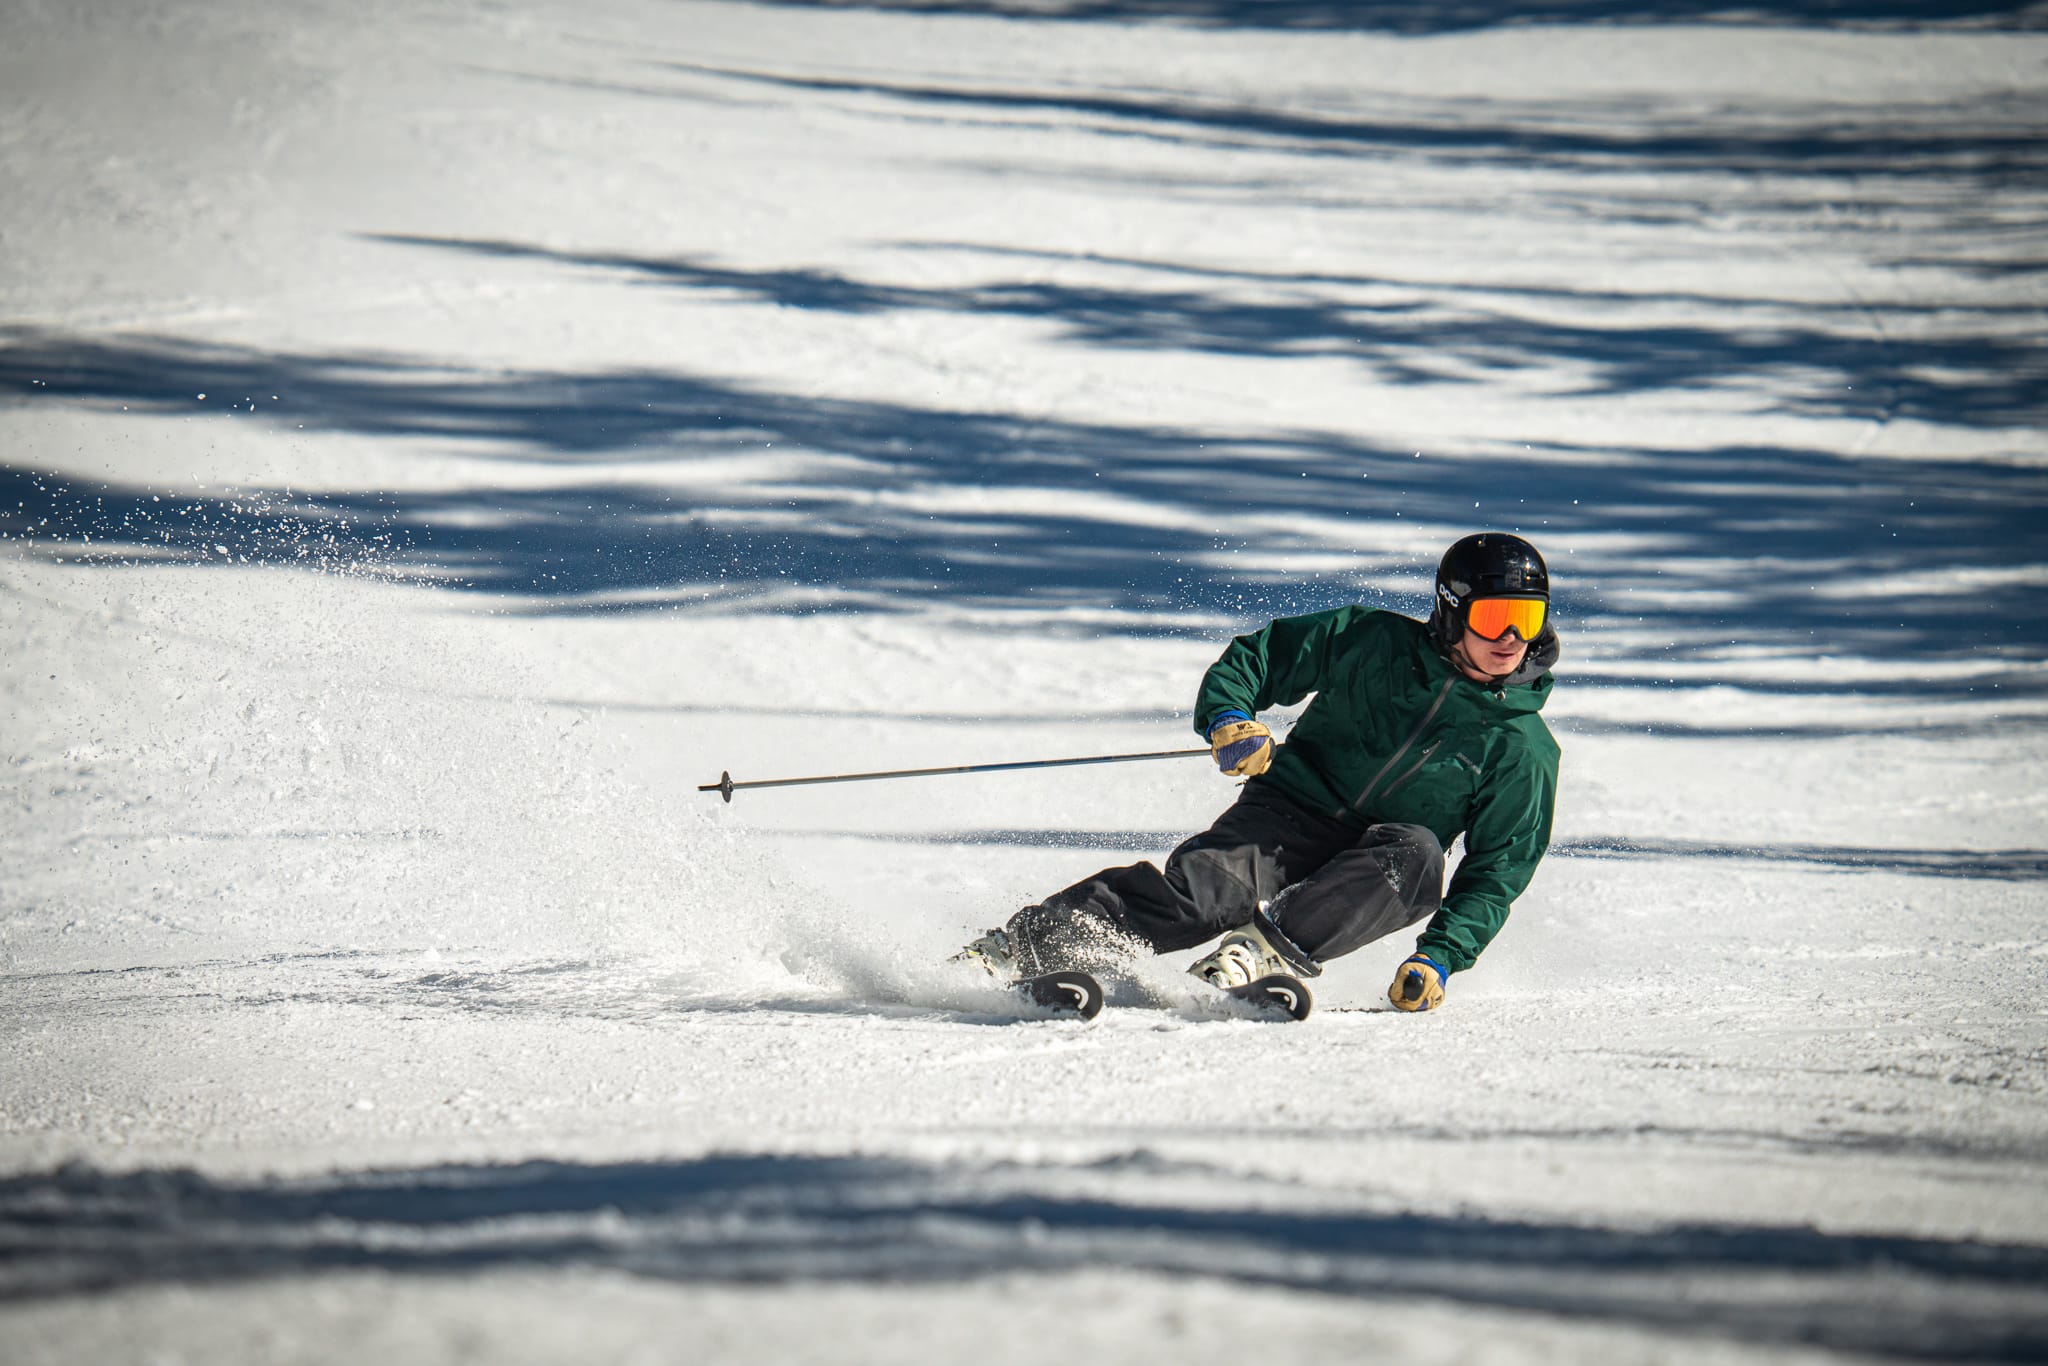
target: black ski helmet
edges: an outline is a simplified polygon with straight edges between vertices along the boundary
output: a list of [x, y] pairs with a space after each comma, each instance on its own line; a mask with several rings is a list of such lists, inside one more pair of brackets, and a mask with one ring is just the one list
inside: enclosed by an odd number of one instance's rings
[[[1502, 533], [1477, 533], [1457, 541], [1444, 554], [1437, 568], [1434, 605], [1430, 621], [1440, 647], [1447, 651], [1463, 639], [1468, 605], [1475, 599], [1504, 597], [1549, 600], [1549, 582], [1545, 562], [1533, 546], [1518, 536]], [[1553, 634], [1547, 620], [1538, 638]]]

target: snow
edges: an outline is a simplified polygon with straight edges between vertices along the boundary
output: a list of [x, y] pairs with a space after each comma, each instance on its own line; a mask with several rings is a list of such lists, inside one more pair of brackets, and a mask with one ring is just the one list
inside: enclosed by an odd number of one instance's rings
[[[12, 1361], [941, 1360], [1232, 1360], [1271, 1333], [1300, 1359], [1716, 1361], [2048, 1356], [2048, 615], [2030, 594], [2048, 578], [2042, 9], [2003, 4], [1690, 7], [1679, 24], [1644, 6], [796, 3], [216, 4], [131, 0], [0, 13], [0, 716], [0, 1358]], [[1273, 615], [1359, 601], [1419, 612], [1441, 546], [1478, 525], [1521, 529], [1550, 555], [1567, 651], [1549, 715], [1566, 751], [1556, 847], [1498, 942], [1430, 1017], [1385, 1006], [1400, 938], [1332, 964], [1301, 1026], [1126, 1008], [1085, 1025], [1027, 1019], [943, 958], [1012, 910], [1106, 863], [1160, 857], [1234, 793], [1201, 759], [706, 796], [707, 782], [1186, 748], [1193, 686], [1226, 637]]]

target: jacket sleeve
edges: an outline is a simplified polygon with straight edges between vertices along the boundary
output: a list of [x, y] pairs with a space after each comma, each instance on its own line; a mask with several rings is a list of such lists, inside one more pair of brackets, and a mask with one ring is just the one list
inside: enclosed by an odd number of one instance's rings
[[1267, 707], [1292, 705], [1322, 688], [1330, 673], [1335, 641], [1359, 617], [1359, 608], [1345, 607], [1303, 616], [1277, 619], [1258, 631], [1236, 637], [1206, 673], [1199, 688], [1193, 723], [1196, 731], [1206, 736], [1218, 713], [1235, 710], [1254, 718]]
[[1507, 919], [1512, 902], [1526, 889], [1550, 842], [1558, 776], [1557, 754], [1553, 746], [1538, 753], [1525, 748], [1511, 757], [1482, 784], [1465, 837], [1467, 852], [1453, 876], [1444, 902], [1418, 940], [1418, 948], [1453, 973], [1470, 968]]

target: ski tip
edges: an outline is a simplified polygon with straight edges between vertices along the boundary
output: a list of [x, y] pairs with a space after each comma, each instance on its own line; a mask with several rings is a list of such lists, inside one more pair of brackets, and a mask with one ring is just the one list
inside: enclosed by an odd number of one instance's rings
[[1064, 1015], [1072, 1015], [1084, 1020], [1092, 1020], [1102, 1012], [1105, 994], [1100, 983], [1092, 974], [1076, 971], [1063, 971], [1028, 978], [1019, 983], [1019, 990], [1033, 1003]]
[[1267, 1010], [1282, 1014], [1296, 1022], [1305, 1019], [1313, 1009], [1313, 996], [1306, 984], [1296, 977], [1284, 974], [1273, 974], [1258, 979], [1244, 986], [1230, 989], [1228, 994]]

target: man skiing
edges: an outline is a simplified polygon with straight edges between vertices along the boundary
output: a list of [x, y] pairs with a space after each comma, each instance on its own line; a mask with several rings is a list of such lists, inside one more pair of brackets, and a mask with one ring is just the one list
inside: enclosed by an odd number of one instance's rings
[[[1224, 773], [1248, 778], [1235, 804], [1156, 867], [1149, 862], [1104, 870], [1018, 913], [962, 951], [1000, 976], [1110, 967], [1140, 953], [1190, 950], [1221, 934], [1221, 944], [1188, 970], [1220, 987], [1240, 987], [1273, 973], [1319, 976], [1322, 964], [1427, 918], [1415, 952], [1398, 969], [1388, 997], [1403, 1011], [1434, 1009], [1451, 974], [1471, 966], [1499, 930], [1548, 847], [1560, 749], [1538, 713], [1549, 695], [1560, 647], [1548, 616], [1548, 571], [1534, 547], [1517, 536], [1484, 532], [1458, 541], [1441, 557], [1429, 621], [1353, 606], [1280, 620], [1233, 641], [1202, 679], [1194, 719]], [[1315, 694], [1282, 745], [1255, 717], [1265, 707], [1292, 705]], [[1466, 853], [1445, 891], [1445, 851], [1462, 833]]]

